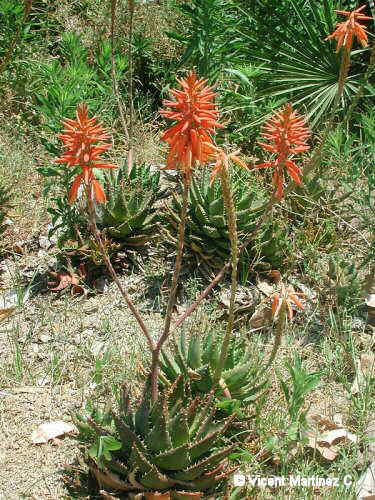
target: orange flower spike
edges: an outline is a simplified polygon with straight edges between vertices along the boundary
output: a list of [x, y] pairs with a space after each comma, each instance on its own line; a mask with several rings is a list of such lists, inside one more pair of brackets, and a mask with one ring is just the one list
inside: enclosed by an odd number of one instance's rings
[[293, 286], [286, 286], [281, 282], [281, 291], [273, 293], [270, 298], [272, 302], [272, 316], [275, 318], [278, 314], [283, 303], [285, 304], [288, 314], [288, 319], [292, 321], [293, 315], [292, 303], [294, 303], [299, 309], [304, 310], [305, 308], [301, 301], [300, 301], [299, 297], [305, 297], [304, 293], [295, 292]]
[[177, 80], [181, 86], [183, 90], [171, 90], [169, 94], [177, 100], [164, 100], [162, 104], [174, 110], [162, 109], [159, 114], [178, 122], [167, 130], [160, 139], [169, 144], [170, 148], [165, 169], [180, 169], [186, 172], [189, 177], [196, 163], [202, 165], [210, 159], [210, 150], [202, 144], [214, 145], [210, 134], [215, 134], [217, 128], [224, 127], [218, 121], [218, 111], [214, 102], [215, 94], [211, 87], [207, 86], [207, 80], [197, 78], [194, 72], [190, 72], [185, 79]]
[[335, 12], [344, 16], [349, 17], [347, 21], [337, 24], [336, 30], [324, 40], [336, 38], [337, 42], [337, 53], [342, 46], [349, 52], [350, 52], [353, 42], [354, 37], [356, 37], [359, 43], [364, 47], [368, 47], [368, 38], [365, 28], [357, 21], [366, 20], [372, 20], [372, 18], [361, 13], [362, 10], [366, 8], [365, 5], [353, 11], [346, 11], [336, 10]]
[[96, 160], [101, 160], [100, 155], [111, 147], [111, 143], [98, 144], [96, 143], [109, 139], [109, 135], [105, 131], [101, 125], [97, 123], [97, 117], [88, 118], [88, 110], [85, 104], [77, 105], [76, 120], [66, 119], [63, 122], [64, 128], [63, 133], [58, 136], [63, 142], [66, 150], [58, 159], [54, 160], [59, 163], [65, 163], [69, 166], [74, 166], [78, 165], [82, 168], [82, 173], [78, 174], [73, 181], [70, 191], [68, 203], [72, 204], [76, 199], [80, 185], [84, 183], [89, 190], [90, 195], [94, 194], [94, 199], [101, 203], [107, 201], [102, 187], [95, 177], [93, 172], [93, 168], [102, 168], [106, 169], [117, 168], [116, 165], [102, 162]]
[[247, 169], [245, 170], [250, 170], [248, 166], [237, 156], [240, 151], [236, 151], [233, 153], [227, 154], [222, 150], [216, 147], [211, 154], [212, 158], [216, 159], [216, 162], [214, 168], [211, 173], [210, 180], [210, 184], [212, 184], [215, 178], [220, 172], [224, 168], [229, 169], [229, 161], [236, 163], [242, 168]]
[[310, 133], [303, 118], [298, 115], [292, 108], [290, 104], [288, 104], [267, 121], [264, 126], [263, 136], [269, 143], [260, 141], [259, 145], [264, 149], [276, 155], [274, 160], [256, 165], [257, 168], [274, 167], [273, 180], [273, 184], [275, 188], [275, 195], [276, 199], [281, 199], [283, 195], [284, 169], [297, 184], [301, 184], [300, 176], [302, 175], [300, 168], [291, 159], [295, 154], [307, 151], [310, 147], [305, 143], [310, 136]]

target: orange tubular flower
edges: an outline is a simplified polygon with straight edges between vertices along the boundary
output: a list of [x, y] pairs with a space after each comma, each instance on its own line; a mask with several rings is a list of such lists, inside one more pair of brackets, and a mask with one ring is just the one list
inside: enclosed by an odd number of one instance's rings
[[304, 311], [304, 306], [301, 301], [299, 297], [304, 298], [305, 296], [303, 293], [295, 292], [292, 286], [285, 287], [283, 283], [280, 292], [276, 292], [272, 294], [270, 298], [272, 302], [272, 315], [274, 318], [278, 315], [283, 302], [285, 303], [289, 319], [292, 320], [293, 314], [292, 303], [300, 309]]
[[365, 5], [353, 11], [346, 11], [336, 10], [336, 12], [349, 18], [347, 21], [337, 24], [337, 29], [329, 36], [325, 40], [336, 38], [337, 40], [337, 53], [343, 46], [349, 53], [353, 43], [354, 36], [364, 48], [368, 46], [368, 39], [366, 31], [358, 21], [363, 20], [370, 20], [373, 18], [360, 13], [366, 7]]
[[165, 169], [182, 169], [189, 178], [196, 162], [203, 166], [209, 159], [214, 149], [211, 134], [215, 134], [215, 129], [223, 127], [218, 121], [218, 111], [214, 102], [215, 94], [210, 86], [206, 86], [207, 80], [197, 78], [196, 74], [191, 71], [185, 79], [178, 80], [183, 90], [171, 90], [171, 94], [176, 100], [164, 100], [162, 104], [174, 110], [160, 110], [162, 115], [178, 122], [166, 131], [161, 139], [169, 144], [170, 148]]
[[89, 119], [87, 106], [85, 104], [77, 105], [76, 120], [66, 119], [63, 121], [64, 127], [63, 133], [58, 136], [63, 142], [66, 149], [65, 153], [55, 161], [59, 163], [65, 163], [69, 166], [74, 166], [78, 165], [82, 168], [82, 173], [78, 174], [75, 178], [71, 187], [69, 197], [69, 205], [76, 200], [79, 187], [82, 182], [87, 186], [89, 196], [94, 195], [94, 199], [101, 203], [106, 202], [106, 197], [102, 187], [96, 178], [93, 172], [93, 168], [118, 168], [114, 165], [101, 162], [100, 155], [112, 146], [108, 143], [97, 145], [98, 142], [108, 140], [109, 136], [98, 122], [96, 117]]
[[288, 104], [280, 111], [275, 114], [264, 126], [263, 137], [271, 142], [269, 143], [259, 143], [262, 148], [272, 153], [276, 154], [276, 158], [271, 161], [256, 165], [257, 168], [274, 167], [273, 184], [276, 189], [275, 195], [277, 199], [281, 199], [283, 195], [284, 171], [285, 167], [287, 172], [296, 184], [301, 184], [301, 170], [292, 159], [295, 154], [307, 151], [309, 148], [305, 141], [311, 136], [303, 118], [298, 115], [292, 110], [292, 106]]
[[215, 178], [220, 172], [224, 168], [228, 169], [229, 165], [229, 160], [234, 162], [241, 167], [249, 171], [249, 167], [237, 156], [240, 151], [236, 151], [233, 153], [228, 154], [220, 149], [215, 147], [215, 152], [211, 155], [216, 158], [216, 162], [214, 168], [211, 173], [210, 180], [210, 184], [212, 184]]

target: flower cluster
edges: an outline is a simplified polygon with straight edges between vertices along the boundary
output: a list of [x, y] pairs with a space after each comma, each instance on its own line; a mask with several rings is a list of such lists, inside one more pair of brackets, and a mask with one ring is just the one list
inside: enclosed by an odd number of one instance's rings
[[108, 135], [101, 125], [97, 123], [97, 118], [95, 117], [89, 119], [87, 106], [83, 104], [77, 106], [76, 116], [76, 120], [66, 119], [63, 121], [64, 129], [62, 134], [57, 136], [63, 141], [66, 151], [55, 161], [59, 163], [66, 163], [68, 167], [80, 165], [82, 172], [76, 176], [71, 187], [69, 197], [69, 204], [73, 203], [77, 197], [79, 186], [84, 183], [90, 198], [93, 194], [95, 200], [101, 203], [106, 202], [106, 197], [102, 187], [93, 172], [93, 168], [118, 168], [113, 164], [103, 163], [100, 158], [100, 155], [111, 147], [111, 144], [105, 143], [99, 145], [96, 143], [110, 139]]
[[299, 292], [295, 292], [293, 287], [290, 285], [286, 287], [282, 282], [280, 292], [276, 292], [272, 294], [270, 298], [272, 302], [272, 314], [273, 318], [277, 317], [282, 305], [285, 304], [289, 320], [292, 320], [293, 316], [293, 304], [299, 308], [299, 309], [304, 310], [304, 306], [301, 301], [299, 297], [304, 298], [305, 296], [304, 294]]
[[366, 31], [358, 21], [363, 20], [371, 20], [372, 18], [361, 13], [362, 10], [366, 8], [365, 5], [353, 11], [346, 11], [336, 10], [336, 12], [349, 18], [347, 21], [337, 24], [337, 29], [329, 36], [325, 40], [336, 38], [337, 40], [337, 53], [342, 46], [349, 52], [350, 52], [353, 42], [354, 37], [356, 37], [363, 47], [367, 47], [368, 43], [368, 39]]
[[257, 168], [270, 167], [274, 167], [273, 183], [276, 190], [275, 195], [277, 199], [281, 199], [283, 195], [284, 171], [285, 167], [290, 176], [297, 184], [301, 184], [301, 170], [292, 159], [295, 154], [307, 151], [309, 147], [306, 142], [310, 135], [310, 133], [303, 118], [293, 111], [292, 107], [289, 103], [282, 110], [278, 112], [264, 125], [263, 138], [271, 143], [260, 142], [260, 147], [277, 155], [274, 160], [256, 165]]
[[164, 100], [162, 104], [174, 110], [160, 110], [162, 115], [178, 122], [166, 131], [161, 139], [169, 144], [170, 148], [165, 169], [178, 169], [184, 171], [188, 178], [196, 163], [203, 165], [208, 161], [215, 150], [211, 134], [215, 134], [215, 129], [223, 127], [218, 121], [218, 111], [214, 102], [215, 94], [211, 87], [207, 86], [207, 81], [203, 79], [198, 79], [194, 72], [190, 72], [186, 79], [178, 80], [183, 90], [171, 90], [171, 94], [176, 100]]
[[228, 170], [229, 168], [229, 162], [231, 161], [235, 163], [246, 170], [249, 170], [249, 167], [237, 156], [240, 151], [236, 151], [232, 153], [227, 154], [226, 152], [216, 147], [211, 155], [216, 161], [210, 177], [210, 184], [212, 184], [215, 178], [220, 172], [224, 168]]

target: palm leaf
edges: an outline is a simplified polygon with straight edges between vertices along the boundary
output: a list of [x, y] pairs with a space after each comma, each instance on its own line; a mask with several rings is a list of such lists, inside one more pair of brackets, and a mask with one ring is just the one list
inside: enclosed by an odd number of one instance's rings
[[[300, 31], [282, 15], [279, 22], [283, 27], [282, 31], [273, 33], [272, 41], [263, 43], [258, 40], [250, 33], [246, 35], [249, 40], [249, 57], [261, 61], [264, 74], [256, 81], [261, 87], [260, 98], [263, 100], [271, 96], [290, 101], [294, 105], [304, 106], [311, 128], [325, 118], [332, 108], [337, 90], [340, 71], [341, 54], [335, 52], [335, 41], [324, 41], [334, 28], [336, 20], [333, 13], [334, 8], [332, 0], [307, 0], [304, 10], [296, 0], [289, 0], [301, 28]], [[361, 74], [357, 72], [349, 76], [345, 83], [343, 98], [341, 103], [343, 107], [349, 102], [359, 86]], [[353, 58], [363, 50], [351, 52]], [[261, 43], [263, 50], [258, 50]]]

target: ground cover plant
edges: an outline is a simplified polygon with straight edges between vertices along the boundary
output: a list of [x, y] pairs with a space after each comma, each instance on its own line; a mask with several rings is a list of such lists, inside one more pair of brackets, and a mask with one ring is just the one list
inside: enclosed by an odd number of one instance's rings
[[2, 182], [0, 193], [1, 271], [0, 402], [1, 406], [0, 493], [6, 498], [340, 498], [369, 498], [375, 494], [373, 338], [375, 302], [374, 233], [374, 79], [373, 4], [327, 0], [245, 2], [212, 0], [141, 2], [130, 0], [55, 2], [34, 0], [0, 5], [0, 84], [2, 92], [0, 147]]

